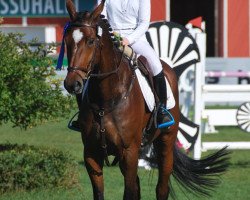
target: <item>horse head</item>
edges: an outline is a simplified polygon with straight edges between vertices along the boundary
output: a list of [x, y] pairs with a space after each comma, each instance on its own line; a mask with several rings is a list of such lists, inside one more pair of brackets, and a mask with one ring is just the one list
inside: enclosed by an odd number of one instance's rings
[[71, 0], [67, 0], [66, 5], [70, 18], [70, 22], [69, 26], [66, 31], [64, 36], [64, 40], [66, 45], [68, 62], [68, 72], [66, 77], [64, 81], [64, 87], [69, 93], [73, 93], [78, 94], [82, 92], [84, 85], [84, 83], [92, 69], [95, 64], [99, 58], [99, 47], [98, 49], [99, 39], [97, 33], [97, 28], [100, 15], [104, 7], [105, 0], [91, 12], [86, 11], [82, 12], [77, 12], [74, 4]]

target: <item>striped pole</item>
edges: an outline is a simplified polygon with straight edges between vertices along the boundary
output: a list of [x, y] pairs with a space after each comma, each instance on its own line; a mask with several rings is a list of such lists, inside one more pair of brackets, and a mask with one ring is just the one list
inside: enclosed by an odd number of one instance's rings
[[250, 77], [250, 72], [234, 71], [206, 71], [205, 74], [206, 77]]

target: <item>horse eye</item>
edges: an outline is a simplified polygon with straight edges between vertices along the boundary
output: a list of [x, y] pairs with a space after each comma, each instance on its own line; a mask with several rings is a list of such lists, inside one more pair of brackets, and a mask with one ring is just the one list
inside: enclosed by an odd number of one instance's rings
[[88, 45], [91, 46], [93, 45], [95, 40], [91, 38], [92, 39], [88, 39], [87, 42]]

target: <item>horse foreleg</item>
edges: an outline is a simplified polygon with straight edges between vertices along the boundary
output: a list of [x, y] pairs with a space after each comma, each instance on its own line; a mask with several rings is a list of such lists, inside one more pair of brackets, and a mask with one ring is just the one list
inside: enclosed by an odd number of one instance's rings
[[84, 157], [85, 165], [89, 176], [91, 181], [93, 190], [93, 194], [94, 200], [104, 200], [104, 192], [103, 173], [103, 158], [99, 158], [102, 156], [97, 156], [101, 154], [95, 153], [90, 153], [85, 146]]
[[175, 136], [170, 133], [162, 133], [158, 139], [154, 142], [154, 147], [156, 151], [157, 155], [158, 167], [159, 173], [158, 177], [158, 181], [156, 189], [156, 194], [157, 200], [167, 200], [169, 195], [169, 182], [170, 176], [172, 172], [173, 166], [173, 148], [175, 141]]
[[124, 154], [121, 160], [119, 165], [122, 173], [124, 177], [124, 180], [125, 186], [123, 199], [126, 200], [139, 200], [140, 198], [140, 188], [139, 177], [137, 176], [138, 162], [138, 150], [139, 148], [135, 147], [137, 148], [129, 148], [124, 150]]

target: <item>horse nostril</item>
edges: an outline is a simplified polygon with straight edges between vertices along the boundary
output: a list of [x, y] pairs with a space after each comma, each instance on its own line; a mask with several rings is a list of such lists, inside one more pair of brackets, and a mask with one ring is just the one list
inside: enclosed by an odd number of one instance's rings
[[70, 85], [69, 84], [65, 79], [64, 81], [64, 87], [67, 91], [68, 93], [72, 94], [74, 91], [74, 86]]
[[82, 88], [82, 85], [80, 81], [75, 81], [74, 86], [74, 90], [76, 93], [80, 93]]

